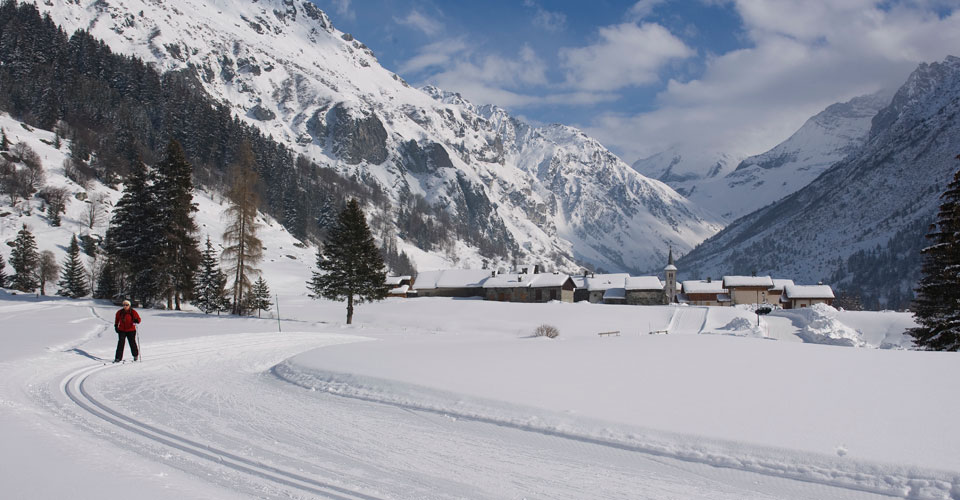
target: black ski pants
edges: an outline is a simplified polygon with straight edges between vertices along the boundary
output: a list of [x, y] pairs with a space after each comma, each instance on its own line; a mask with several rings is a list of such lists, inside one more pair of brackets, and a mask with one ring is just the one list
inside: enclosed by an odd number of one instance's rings
[[115, 360], [122, 360], [124, 352], [124, 345], [125, 339], [129, 344], [132, 355], [136, 358], [139, 356], [139, 351], [136, 337], [138, 332], [118, 332], [119, 338], [116, 351]]

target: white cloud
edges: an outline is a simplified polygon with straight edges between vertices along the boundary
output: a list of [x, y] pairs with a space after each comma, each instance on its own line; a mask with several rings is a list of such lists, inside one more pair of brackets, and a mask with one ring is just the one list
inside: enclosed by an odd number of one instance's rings
[[351, 19], [351, 20], [356, 18], [355, 12], [351, 8], [351, 0], [331, 0], [338, 15], [343, 18]]
[[403, 18], [395, 18], [395, 21], [399, 24], [413, 28], [422, 32], [428, 36], [435, 36], [443, 31], [443, 24], [439, 21], [428, 16], [415, 9]]
[[769, 149], [793, 133], [806, 119], [832, 103], [885, 88], [896, 89], [920, 61], [938, 61], [960, 49], [960, 12], [942, 18], [918, 4], [906, 2], [887, 6], [887, 2], [864, 0], [823, 1], [737, 0], [733, 5], [743, 20], [745, 33], [753, 46], [706, 58], [704, 74], [691, 81], [671, 80], [658, 97], [658, 110], [638, 115], [604, 114], [586, 128], [630, 161], [658, 152], [680, 141], [692, 148], [738, 154], [757, 154]]
[[584, 47], [561, 49], [560, 56], [563, 65], [567, 70], [568, 84], [583, 90], [610, 91], [632, 86], [641, 86], [659, 81], [661, 68], [672, 60], [692, 57], [695, 52], [661, 25], [650, 23], [641, 24], [626, 23], [600, 28], [599, 39], [595, 44]]
[[524, 0], [523, 6], [533, 8], [535, 12], [532, 21], [534, 25], [547, 31], [554, 32], [559, 32], [565, 30], [567, 19], [565, 14], [561, 12], [548, 11], [532, 0]]
[[630, 21], [635, 22], [642, 21], [652, 14], [653, 10], [658, 6], [666, 2], [666, 0], [640, 0], [633, 5], [627, 12], [626, 17]]

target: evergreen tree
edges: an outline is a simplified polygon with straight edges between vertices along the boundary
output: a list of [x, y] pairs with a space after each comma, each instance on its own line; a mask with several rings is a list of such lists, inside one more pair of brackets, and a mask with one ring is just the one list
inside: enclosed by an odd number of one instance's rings
[[334, 300], [347, 300], [347, 325], [352, 323], [355, 302], [361, 304], [367, 301], [381, 300], [386, 297], [387, 289], [384, 284], [386, 277], [384, 261], [376, 245], [362, 210], [356, 200], [352, 199], [340, 213], [335, 224], [330, 228], [326, 241], [317, 251], [317, 266], [321, 272], [314, 272], [308, 287], [315, 295]]
[[270, 301], [271, 293], [266, 282], [261, 275], [254, 284], [252, 290], [250, 304], [249, 303], [251, 309], [256, 309], [259, 317], [261, 316], [260, 312], [263, 310], [269, 310], [273, 303]]
[[136, 298], [142, 304], [148, 305], [154, 301], [162, 292], [154, 267], [159, 260], [163, 234], [158, 222], [155, 203], [153, 199], [154, 192], [149, 187], [148, 181], [149, 175], [146, 167], [142, 162], [138, 162], [126, 180], [123, 193], [114, 210], [112, 219], [106, 235], [105, 250], [113, 261], [116, 281], [120, 285], [119, 294]]
[[39, 278], [40, 294], [45, 296], [45, 286], [47, 282], [56, 279], [60, 271], [59, 266], [56, 262], [54, 254], [50, 250], [45, 250], [40, 253], [40, 262], [38, 276]]
[[8, 280], [8, 277], [6, 273], [6, 264], [1, 253], [0, 255], [0, 287], [5, 287]]
[[193, 302], [203, 313], [219, 312], [228, 309], [229, 302], [226, 289], [227, 277], [220, 268], [215, 250], [208, 235], [205, 249], [201, 254], [200, 265], [195, 277]]
[[73, 235], [67, 251], [67, 255], [63, 263], [61, 275], [58, 284], [58, 295], [74, 298], [80, 298], [86, 296], [88, 292], [87, 276], [82, 262], [80, 256], [80, 246], [76, 235]]
[[0, 151], [9, 151], [10, 144], [6, 134], [5, 129], [0, 128]]
[[181, 310], [181, 298], [190, 296], [194, 277], [200, 258], [197, 239], [193, 236], [198, 229], [192, 213], [198, 210], [193, 200], [192, 166], [187, 160], [180, 144], [172, 139], [168, 146], [165, 158], [156, 166], [154, 181], [148, 189], [153, 193], [148, 199], [156, 203], [156, 224], [161, 236], [158, 261], [154, 263], [155, 272], [163, 292], [167, 298], [167, 308]]
[[96, 288], [93, 294], [94, 298], [116, 300], [122, 297], [121, 288], [117, 281], [117, 273], [116, 266], [112, 258], [108, 258], [97, 277]]
[[941, 197], [943, 201], [940, 206], [937, 221], [931, 225], [927, 238], [933, 243], [922, 250], [923, 259], [922, 274], [917, 290], [917, 297], [914, 308], [916, 319], [920, 326], [909, 331], [918, 346], [928, 350], [960, 351], [960, 171], [959, 169]]
[[222, 254], [228, 265], [227, 271], [233, 278], [232, 296], [233, 300], [233, 314], [243, 314], [245, 307], [245, 298], [251, 290], [250, 274], [260, 272], [253, 267], [262, 259], [262, 243], [256, 235], [257, 228], [256, 219], [258, 213], [259, 199], [255, 189], [258, 179], [254, 169], [256, 161], [248, 144], [244, 144], [239, 153], [239, 160], [232, 170], [233, 185], [227, 195], [230, 205], [226, 210], [228, 225], [223, 235], [226, 246]]
[[39, 274], [40, 258], [34, 236], [24, 224], [16, 237], [10, 258], [10, 263], [16, 274], [12, 277], [11, 287], [24, 292], [33, 292], [39, 285]]

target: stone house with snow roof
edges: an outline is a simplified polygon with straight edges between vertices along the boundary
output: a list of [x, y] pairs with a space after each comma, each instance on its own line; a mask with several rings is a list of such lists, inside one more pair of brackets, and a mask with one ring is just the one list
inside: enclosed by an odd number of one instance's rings
[[531, 274], [522, 273], [518, 274], [499, 274], [485, 279], [483, 286], [485, 300], [516, 302], [541, 303], [555, 300], [565, 302], [573, 302], [575, 286], [573, 279], [569, 275], [556, 273], [547, 273]]
[[740, 304], [751, 304], [770, 303], [767, 297], [768, 291], [774, 286], [774, 282], [770, 276], [734, 276], [723, 276], [723, 288], [727, 289], [733, 305]]
[[626, 273], [614, 273], [612, 274], [592, 274], [582, 277], [582, 285], [578, 283], [578, 290], [583, 289], [587, 293], [577, 294], [582, 298], [579, 300], [587, 300], [591, 303], [623, 303], [625, 294], [624, 289], [626, 279], [630, 276]]
[[491, 272], [487, 270], [447, 269], [448, 270], [424, 271], [419, 273], [414, 281], [412, 289], [420, 297], [484, 297], [483, 282], [491, 276]]
[[780, 301], [785, 309], [805, 308], [820, 303], [831, 305], [835, 297], [831, 287], [828, 285], [796, 285], [793, 284], [785, 286], [784, 294], [784, 300]]
[[626, 277], [624, 288], [625, 292], [625, 303], [629, 305], [663, 305], [668, 303], [668, 294], [664, 284], [655, 276]]

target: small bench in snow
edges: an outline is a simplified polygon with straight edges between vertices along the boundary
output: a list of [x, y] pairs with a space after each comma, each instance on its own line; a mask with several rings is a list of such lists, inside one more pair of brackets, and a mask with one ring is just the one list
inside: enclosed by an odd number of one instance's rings
[[620, 331], [609, 331], [607, 332], [599, 332], [598, 335], [602, 337], [603, 336], [609, 336], [611, 335], [620, 336]]
[[669, 334], [669, 331], [667, 330], [658, 330], [654, 331], [650, 331], [649, 334]]

